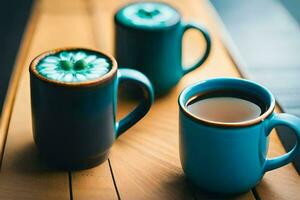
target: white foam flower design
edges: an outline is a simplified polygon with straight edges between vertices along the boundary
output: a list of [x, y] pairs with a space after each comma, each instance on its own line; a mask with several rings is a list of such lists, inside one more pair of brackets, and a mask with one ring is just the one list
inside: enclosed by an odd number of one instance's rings
[[84, 81], [97, 79], [107, 73], [110, 69], [111, 65], [107, 59], [93, 54], [89, 54], [83, 51], [72, 52], [68, 51], [63, 51], [58, 54], [50, 55], [41, 60], [37, 66], [37, 70], [40, 74], [49, 79], [64, 82], [84, 82]]
[[174, 10], [168, 6], [160, 3], [147, 2], [143, 2], [141, 3], [137, 3], [129, 6], [124, 9], [124, 16], [128, 19], [134, 24], [138, 25], [142, 25], [153, 26], [168, 23], [174, 19], [174, 15], [176, 15], [177, 14], [175, 10]]

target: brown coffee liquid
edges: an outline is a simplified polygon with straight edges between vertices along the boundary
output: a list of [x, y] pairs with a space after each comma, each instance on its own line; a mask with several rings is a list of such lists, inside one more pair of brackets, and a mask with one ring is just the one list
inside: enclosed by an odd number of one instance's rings
[[187, 104], [187, 108], [189, 112], [198, 117], [207, 120], [217, 122], [230, 123], [234, 123], [246, 121], [254, 119], [260, 116], [264, 111], [264, 107], [262, 103], [256, 99], [247, 97], [248, 96], [238, 95], [236, 96], [227, 94], [223, 96], [220, 94], [214, 94], [212, 95], [206, 95], [195, 98]]

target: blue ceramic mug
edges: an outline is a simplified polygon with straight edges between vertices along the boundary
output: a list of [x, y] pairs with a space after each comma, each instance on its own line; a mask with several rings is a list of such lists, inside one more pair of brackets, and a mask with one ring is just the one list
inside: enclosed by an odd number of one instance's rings
[[[211, 46], [211, 40], [209, 34], [205, 28], [199, 24], [184, 22], [179, 12], [174, 8], [166, 3], [158, 2], [136, 2], [125, 6], [118, 11], [115, 16], [115, 56], [121, 66], [131, 67], [144, 73], [149, 78], [153, 85], [156, 94], [160, 95], [167, 92], [178, 83], [183, 76], [200, 66], [205, 62], [209, 54]], [[184, 67], [182, 64], [182, 39], [186, 31], [191, 29], [194, 29], [202, 34], [206, 43], [206, 47], [204, 52], [196, 62], [192, 66]]]
[[[283, 166], [291, 162], [300, 151], [300, 119], [292, 115], [286, 114], [278, 114], [274, 113], [275, 101], [271, 92], [264, 87], [256, 83], [242, 79], [232, 78], [215, 78], [192, 85], [183, 90], [179, 97], [179, 124], [180, 158], [183, 169], [187, 177], [194, 183], [204, 189], [209, 191], [223, 193], [238, 193], [247, 191], [256, 185], [262, 178], [265, 173]], [[187, 108], [189, 101], [199, 95], [207, 93], [216, 93], [219, 91], [226, 91], [248, 95], [260, 99], [266, 107], [265, 111], [258, 117], [251, 120], [235, 123], [226, 123], [210, 121], [192, 114]], [[266, 158], [269, 140], [268, 136], [273, 128], [280, 125], [283, 125], [293, 129], [297, 139], [296, 144], [292, 150], [281, 156], [270, 159]]]
[[[153, 90], [150, 81], [140, 72], [130, 69], [117, 69], [117, 63], [114, 58], [110, 56], [95, 50], [80, 48], [69, 48], [50, 51], [44, 53], [35, 58], [30, 65], [30, 75], [32, 118], [33, 132], [34, 140], [42, 157], [52, 166], [63, 169], [81, 169], [93, 167], [103, 162], [107, 159], [109, 151], [115, 139], [140, 120], [149, 110], [153, 101]], [[130, 81], [142, 88], [144, 96], [139, 104], [131, 113], [116, 123], [116, 111], [118, 87], [119, 83], [124, 81]]]

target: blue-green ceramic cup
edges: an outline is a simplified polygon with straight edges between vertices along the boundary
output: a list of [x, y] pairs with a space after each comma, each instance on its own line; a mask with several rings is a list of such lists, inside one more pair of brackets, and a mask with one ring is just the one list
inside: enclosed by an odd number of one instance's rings
[[[79, 48], [68, 48], [50, 51], [40, 55], [33, 60], [29, 69], [30, 75], [32, 117], [33, 132], [34, 140], [42, 157], [52, 166], [57, 168], [71, 170], [89, 168], [98, 165], [106, 160], [110, 149], [116, 139], [129, 128], [139, 121], [149, 110], [153, 101], [153, 90], [150, 81], [140, 72], [130, 69], [117, 69], [117, 64], [114, 58], [110, 56], [94, 50]], [[125, 81], [130, 81], [142, 88], [144, 95], [139, 105], [130, 113], [120, 121], [116, 122], [116, 111], [118, 87], [119, 83]]]
[[[241, 193], [249, 190], [257, 184], [262, 178], [265, 173], [283, 166], [291, 162], [300, 151], [300, 119], [292, 115], [286, 114], [278, 114], [274, 113], [275, 101], [271, 92], [264, 87], [250, 81], [234, 78], [215, 78], [192, 85], [183, 90], [179, 97], [179, 133], [180, 155], [181, 163], [187, 178], [200, 187], [208, 191], [222, 193]], [[238, 123], [225, 123], [210, 121], [193, 115], [187, 108], [189, 101], [197, 96], [206, 93], [216, 91], [233, 91], [248, 95], [260, 99], [266, 107], [265, 112], [255, 119]], [[268, 145], [269, 141], [268, 137], [272, 129], [280, 125], [286, 126], [294, 130], [297, 139], [296, 144], [292, 150], [281, 156], [269, 159], [267, 156]]]
[[[118, 11], [115, 15], [115, 56], [121, 66], [127, 67], [131, 67], [144, 73], [149, 78], [153, 85], [156, 94], [159, 95], [167, 92], [178, 83], [182, 76], [190, 72], [203, 64], [207, 58], [209, 54], [211, 46], [211, 39], [206, 29], [200, 25], [193, 23], [187, 23], [182, 21], [180, 13], [174, 8], [167, 4], [159, 2], [136, 2], [125, 6]], [[182, 66], [182, 39], [185, 32], [190, 29], [194, 29], [198, 31], [203, 35], [206, 42], [206, 48], [203, 55], [198, 59], [194, 65], [187, 67]]]

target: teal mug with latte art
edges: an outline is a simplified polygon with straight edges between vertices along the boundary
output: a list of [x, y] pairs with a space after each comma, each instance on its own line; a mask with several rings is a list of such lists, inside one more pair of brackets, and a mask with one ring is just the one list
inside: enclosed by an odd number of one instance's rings
[[[160, 2], [151, 2], [143, 1], [129, 4], [119, 9], [115, 15], [115, 56], [121, 66], [133, 68], [142, 72], [149, 78], [153, 85], [156, 95], [163, 95], [170, 91], [179, 81], [184, 75], [192, 71], [200, 66], [205, 62], [209, 55], [211, 47], [211, 41], [210, 36], [206, 28], [196, 23], [183, 21], [180, 12], [168, 4]], [[204, 51], [193, 65], [189, 66], [183, 66], [182, 59], [182, 40], [185, 32], [192, 29], [198, 31], [203, 36], [205, 43], [199, 43], [199, 46], [205, 46]]]
[[[98, 165], [107, 159], [110, 148], [117, 137], [118, 137], [143, 117], [149, 110], [153, 101], [153, 90], [150, 81], [140, 72], [130, 69], [117, 69], [117, 63], [113, 57], [97, 51], [89, 49], [77, 48], [68, 48], [49, 51], [40, 55], [33, 60], [29, 67], [30, 75], [32, 118], [33, 132], [34, 140], [42, 157], [52, 166], [57, 168], [71, 170], [89, 168]], [[117, 94], [119, 82], [128, 81], [134, 83], [142, 88], [144, 95], [139, 105], [130, 113], [124, 118], [117, 122], [116, 117]]]

